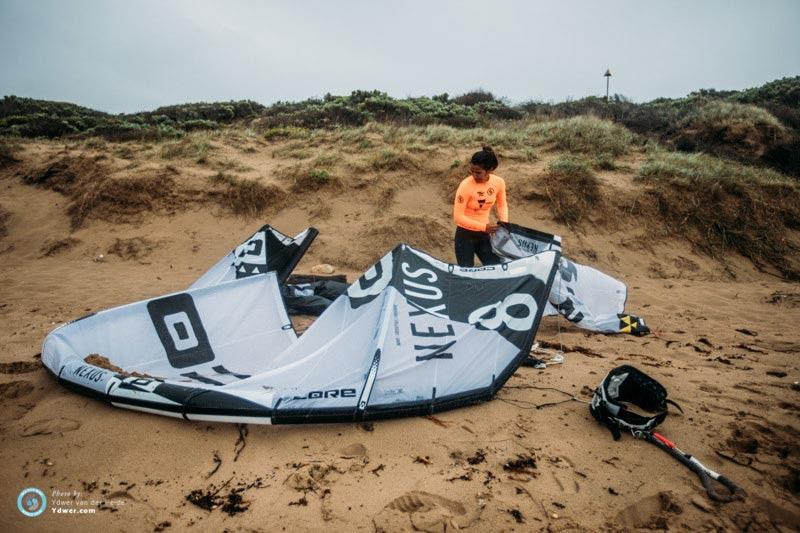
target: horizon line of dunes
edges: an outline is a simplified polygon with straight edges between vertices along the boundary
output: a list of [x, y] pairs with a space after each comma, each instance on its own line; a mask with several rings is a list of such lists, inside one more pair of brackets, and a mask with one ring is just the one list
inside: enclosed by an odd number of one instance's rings
[[591, 115], [610, 120], [638, 134], [680, 151], [704, 152], [750, 164], [770, 167], [790, 175], [800, 177], [800, 76], [779, 79], [754, 88], [738, 91], [698, 90], [683, 98], [660, 98], [644, 103], [635, 103], [620, 95], [614, 95], [608, 100], [595, 96], [555, 103], [531, 101], [512, 106], [488, 91], [476, 90], [452, 98], [446, 93], [430, 97], [393, 98], [380, 91], [354, 91], [345, 97], [332, 95], [295, 102], [277, 102], [268, 106], [249, 100], [175, 105], [129, 114], [109, 114], [73, 104], [12, 96], [0, 99], [0, 136], [38, 138], [83, 137], [98, 136], [110, 141], [154, 141], [179, 138], [192, 131], [213, 130], [232, 125], [250, 127], [262, 132], [281, 127], [320, 129], [362, 126], [370, 122], [423, 126], [440, 124], [460, 128], [488, 127], [494, 124], [517, 121], [541, 121]]

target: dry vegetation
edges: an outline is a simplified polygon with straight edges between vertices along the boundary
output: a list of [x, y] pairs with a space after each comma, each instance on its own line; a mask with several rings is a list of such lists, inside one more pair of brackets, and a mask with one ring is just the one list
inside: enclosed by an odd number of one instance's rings
[[222, 187], [222, 192], [218, 191], [214, 196], [222, 207], [235, 214], [247, 217], [256, 217], [264, 214], [269, 211], [277, 211], [285, 198], [286, 194], [281, 188], [274, 185], [265, 185], [257, 181], [244, 179], [220, 172], [208, 178], [212, 184]]
[[123, 239], [117, 238], [107, 251], [108, 254], [117, 256], [124, 260], [139, 260], [147, 256], [156, 248], [157, 244], [148, 239], [141, 237], [135, 237]]
[[10, 212], [1, 206], [0, 207], [0, 238], [5, 237], [8, 233], [7, 224], [11, 216]]
[[711, 101], [695, 108], [680, 122], [681, 133], [678, 142], [682, 149], [699, 150], [743, 161], [756, 161], [789, 138], [789, 131], [776, 117], [763, 108], [752, 105], [721, 101]]
[[81, 242], [81, 240], [71, 237], [54, 240], [45, 240], [45, 241], [40, 249], [40, 254], [44, 257], [48, 257], [60, 254], [68, 251], [73, 248]]
[[652, 151], [639, 171], [639, 179], [653, 203], [654, 211], [666, 232], [685, 237], [703, 252], [719, 257], [727, 250], [733, 250], [750, 259], [757, 266], [773, 265], [787, 279], [800, 280], [799, 246], [791, 238], [791, 231], [800, 230], [800, 188], [797, 182], [773, 171], [741, 165], [702, 154], [681, 154], [657, 149]]
[[[440, 192], [439, 200], [446, 211], [456, 186], [468, 173], [467, 159], [472, 151], [485, 144], [494, 145], [505, 169], [510, 165], [527, 178], [515, 181], [517, 196], [537, 210], [548, 209], [556, 222], [583, 233], [592, 226], [618, 227], [616, 221], [640, 216], [639, 226], [646, 227], [650, 238], [682, 238], [705, 253], [720, 259], [731, 250], [748, 258], [759, 268], [773, 268], [787, 279], [799, 279], [797, 232], [800, 228], [800, 195], [796, 180], [769, 168], [745, 165], [732, 158], [754, 158], [786, 139], [788, 129], [764, 108], [742, 103], [715, 100], [698, 105], [682, 117], [682, 135], [698, 145], [729, 146], [728, 158], [699, 153], [677, 153], [608, 119], [590, 115], [553, 119], [539, 116], [475, 127], [457, 127], [447, 124], [402, 125], [372, 121], [349, 127], [313, 129], [291, 124], [203, 129], [172, 139], [118, 143], [92, 138], [73, 143], [65, 152], [44, 162], [19, 162], [20, 143], [0, 145], [4, 163], [26, 183], [59, 192], [69, 199], [67, 212], [75, 229], [94, 219], [116, 222], [136, 222], [145, 211], [168, 213], [213, 202], [227, 212], [244, 217], [271, 217], [284, 207], [296, 206], [306, 210], [310, 219], [329, 220], [333, 213], [330, 200], [365, 201], [369, 214], [384, 218], [395, 207], [398, 191], [431, 182]], [[450, 246], [449, 220], [397, 213], [392, 218], [371, 220], [359, 237], [382, 252], [401, 241], [437, 251]], [[605, 172], [627, 177], [628, 187], [604, 179]], [[352, 260], [352, 266], [361, 268], [370, 264]], [[369, 253], [370, 261], [381, 254]]]
[[[602, 195], [598, 178], [588, 162], [583, 158], [571, 156], [557, 158], [550, 162], [543, 184], [545, 201], [553, 214], [555, 220], [569, 226], [573, 227], [587, 219], [602, 202]], [[535, 194], [528, 193], [527, 198], [532, 199], [536, 198]]]

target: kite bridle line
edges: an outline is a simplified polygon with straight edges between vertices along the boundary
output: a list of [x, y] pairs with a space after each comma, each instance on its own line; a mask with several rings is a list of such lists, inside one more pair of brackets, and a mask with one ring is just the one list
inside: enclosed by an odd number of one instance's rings
[[[541, 347], [539, 342], [534, 342], [527, 359], [533, 360], [533, 364], [529, 363], [522, 363], [526, 366], [532, 366], [538, 369], [543, 369], [550, 365], [563, 363], [565, 360], [564, 347], [561, 330], [561, 320], [556, 320], [557, 330], [557, 343], [560, 349], [556, 350]], [[550, 356], [550, 359], [546, 361], [533, 356], [534, 353], [539, 354], [546, 354]], [[558, 279], [560, 294], [562, 279], [559, 274]]]

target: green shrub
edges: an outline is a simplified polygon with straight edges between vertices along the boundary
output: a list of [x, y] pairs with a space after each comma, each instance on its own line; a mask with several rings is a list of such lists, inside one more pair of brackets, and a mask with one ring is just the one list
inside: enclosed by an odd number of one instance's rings
[[309, 137], [309, 131], [305, 128], [281, 126], [282, 127], [275, 127], [267, 129], [263, 134], [264, 140], [295, 139], [303, 139]]
[[202, 119], [195, 119], [193, 120], [188, 120], [181, 123], [181, 129], [182, 129], [188, 132], [193, 131], [211, 130], [215, 130], [219, 128], [219, 124], [215, 121]]
[[477, 90], [471, 91], [450, 99], [451, 102], [466, 106], [473, 106], [482, 103], [490, 103], [496, 101], [494, 95], [490, 92], [479, 89]]

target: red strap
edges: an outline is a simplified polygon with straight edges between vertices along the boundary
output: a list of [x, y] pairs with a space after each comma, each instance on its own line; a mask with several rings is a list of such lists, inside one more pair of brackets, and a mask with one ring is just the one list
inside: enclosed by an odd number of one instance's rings
[[675, 447], [675, 444], [662, 435], [656, 432], [652, 432], [653, 437], [655, 438], [668, 447], [672, 449], [676, 448]]

